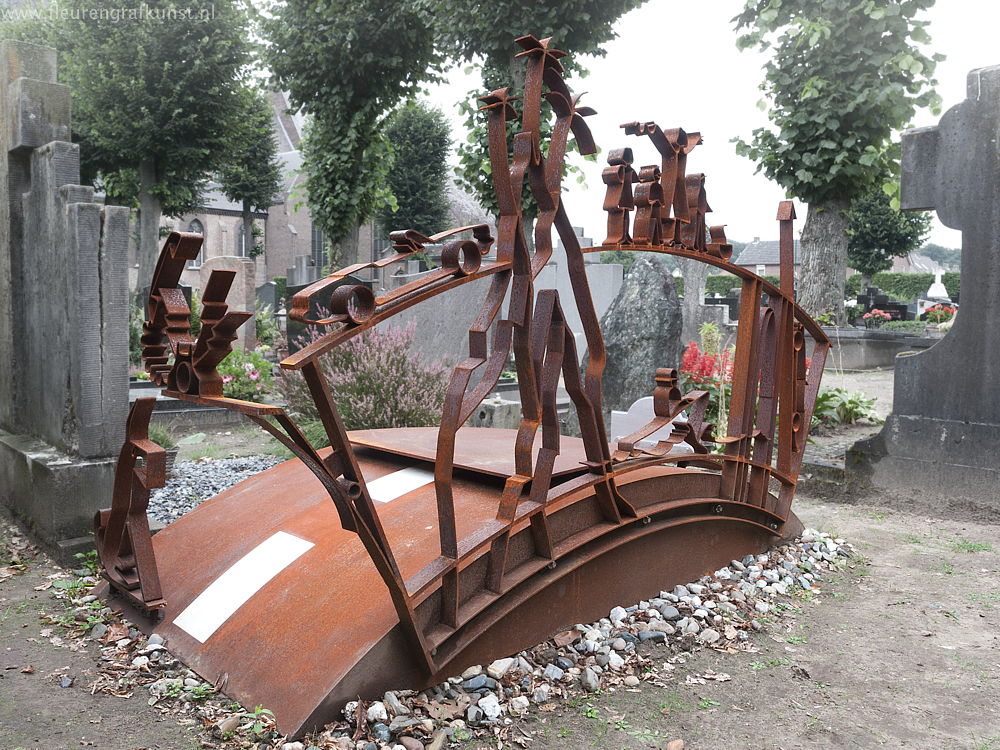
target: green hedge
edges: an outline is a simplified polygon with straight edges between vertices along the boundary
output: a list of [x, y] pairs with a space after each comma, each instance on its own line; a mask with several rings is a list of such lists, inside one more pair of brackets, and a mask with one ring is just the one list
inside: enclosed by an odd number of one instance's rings
[[[935, 279], [933, 273], [879, 272], [874, 275], [872, 279], [874, 285], [881, 289], [892, 298], [905, 302], [910, 302], [924, 295]], [[960, 289], [960, 272], [951, 271], [942, 274], [942, 281], [946, 288], [949, 296], [954, 300], [958, 298]], [[849, 299], [856, 298], [860, 291], [861, 274], [855, 274], [847, 279], [845, 290], [845, 296]]]
[[960, 293], [960, 272], [956, 271], [950, 271], [942, 274], [942, 281], [947, 291], [950, 298], [954, 301], [958, 300]]
[[276, 300], [285, 299], [288, 306], [290, 307], [291, 301], [287, 299], [287, 278], [284, 276], [276, 276], [271, 279], [275, 282], [276, 288]]
[[731, 288], [741, 286], [741, 280], [736, 276], [729, 274], [715, 274], [707, 276], [705, 291], [706, 295], [717, 294], [726, 295]]

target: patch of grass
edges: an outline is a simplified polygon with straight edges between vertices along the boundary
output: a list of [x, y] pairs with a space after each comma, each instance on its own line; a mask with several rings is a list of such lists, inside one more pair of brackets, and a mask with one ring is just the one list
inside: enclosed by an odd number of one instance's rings
[[85, 553], [81, 552], [74, 555], [75, 558], [80, 561], [81, 569], [85, 569], [89, 571], [91, 575], [95, 576], [99, 573], [100, 564], [98, 560], [98, 554], [96, 548]]
[[976, 542], [959, 539], [953, 540], [950, 547], [953, 552], [960, 553], [989, 552], [993, 552], [993, 547], [990, 543]]
[[985, 737], [973, 735], [971, 738], [973, 742], [977, 743], [973, 748], [973, 750], [1000, 750], [1000, 736], [989, 737]]
[[199, 446], [191, 455], [189, 460], [210, 459], [217, 459], [228, 458], [232, 456], [232, 451], [223, 446], [209, 444], [205, 444]]
[[945, 575], [953, 575], [955, 572], [954, 565], [949, 562], [944, 562], [941, 567], [942, 571]]
[[658, 730], [652, 730], [646, 727], [628, 732], [628, 735], [637, 739], [640, 743], [649, 744], [654, 742], [662, 736]]
[[786, 638], [787, 642], [791, 644], [803, 644], [808, 643], [808, 638], [803, 636], [790, 636]]
[[662, 715], [675, 710], [685, 710], [690, 708], [691, 706], [685, 702], [681, 696], [673, 693], [668, 693], [665, 697], [666, 699], [658, 705]]
[[698, 706], [697, 706], [699, 710], [706, 710], [710, 708], [717, 707], [721, 705], [721, 703], [717, 701], [708, 698], [704, 698], [699, 701]]
[[986, 610], [993, 609], [994, 605], [1000, 604], [1000, 592], [988, 592], [984, 593], [975, 593], [969, 594], [969, 599], [974, 603], [981, 603], [982, 608]]
[[924, 544], [925, 540], [923, 538], [913, 534], [904, 534], [901, 539], [905, 542], [913, 544]]

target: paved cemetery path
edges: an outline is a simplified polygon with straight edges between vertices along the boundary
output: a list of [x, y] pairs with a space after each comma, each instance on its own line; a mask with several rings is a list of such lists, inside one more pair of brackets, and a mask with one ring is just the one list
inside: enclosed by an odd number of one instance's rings
[[[782, 631], [754, 637], [760, 653], [729, 655], [701, 650], [686, 664], [678, 665], [661, 688], [645, 682], [636, 690], [592, 696], [520, 723], [534, 738], [529, 748], [591, 747], [612, 750], [666, 747], [669, 740], [684, 739], [686, 750], [783, 750], [841, 748], [959, 748], [970, 750], [1000, 750], [1000, 705], [995, 698], [1000, 684], [1000, 526], [937, 520], [872, 507], [824, 504], [801, 497], [796, 507], [806, 525], [839, 534], [855, 544], [862, 555], [830, 587], [834, 595], [806, 608]], [[703, 674], [708, 670], [729, 674], [731, 681], [686, 684], [686, 676]]]

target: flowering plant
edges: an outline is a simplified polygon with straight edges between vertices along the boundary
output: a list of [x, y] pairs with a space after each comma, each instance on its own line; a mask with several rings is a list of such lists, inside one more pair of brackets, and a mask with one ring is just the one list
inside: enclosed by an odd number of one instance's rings
[[[392, 326], [370, 329], [336, 347], [318, 361], [328, 383], [331, 394], [346, 428], [352, 429], [426, 426], [439, 425], [450, 372], [441, 361], [426, 361], [413, 356], [410, 350], [416, 327], [414, 322], [402, 328]], [[318, 423], [318, 415], [307, 385], [299, 372], [283, 370], [277, 384], [291, 414], [296, 416], [312, 442], [315, 435], [325, 443], [325, 433], [320, 429], [310, 429], [310, 423]], [[313, 328], [297, 342], [302, 347], [317, 340], [323, 332]]]
[[878, 308], [874, 308], [862, 316], [866, 326], [876, 328], [880, 327], [883, 323], [892, 319], [891, 314]]
[[257, 401], [264, 394], [270, 390], [273, 384], [272, 372], [273, 364], [264, 357], [262, 353], [256, 350], [248, 353], [240, 349], [235, 349], [218, 366], [217, 371], [222, 376], [224, 396], [240, 400]]
[[696, 341], [689, 341], [682, 357], [680, 373], [684, 390], [704, 390], [709, 392], [709, 404], [705, 421], [712, 422], [721, 427], [726, 417], [726, 406], [731, 396], [733, 360], [733, 350], [722, 348], [721, 333], [715, 324], [705, 322], [699, 330], [702, 343], [701, 349]]
[[956, 307], [945, 305], [939, 303], [930, 308], [926, 312], [926, 320], [931, 323], [938, 324], [951, 320], [957, 311]]

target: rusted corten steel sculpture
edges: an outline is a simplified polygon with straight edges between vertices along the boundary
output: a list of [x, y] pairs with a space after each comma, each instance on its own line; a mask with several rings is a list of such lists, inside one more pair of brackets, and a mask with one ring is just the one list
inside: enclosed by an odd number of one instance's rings
[[[317, 451], [279, 407], [223, 398], [217, 370], [246, 314], [226, 311], [225, 299], [232, 276], [216, 270], [206, 290], [201, 333], [195, 341], [189, 333], [189, 310], [176, 285], [185, 262], [197, 255], [201, 237], [173, 233], [163, 249], [151, 291], [143, 345], [147, 370], [166, 395], [241, 411], [281, 441], [298, 457], [251, 478], [199, 506], [150, 540], [144, 515], [149, 489], [163, 482], [162, 452], [146, 438], [151, 402], [137, 401], [130, 420], [112, 507], [96, 517], [100, 555], [108, 582], [170, 645], [191, 667], [249, 705], [269, 705], [284, 731], [298, 732], [330, 720], [345, 700], [395, 687], [432, 685], [468, 666], [527, 648], [562, 628], [601, 617], [615, 604], [637, 600], [676, 582], [688, 581], [798, 529], [790, 507], [829, 341], [793, 301], [792, 204], [780, 204], [781, 274], [779, 287], [729, 263], [731, 251], [721, 227], [707, 227], [704, 175], [686, 173], [687, 158], [702, 137], [650, 123], [628, 123], [626, 134], [649, 137], [661, 163], [634, 169], [631, 148], [611, 151], [604, 174], [609, 235], [601, 247], [580, 248], [560, 198], [565, 152], [571, 131], [582, 153], [596, 151], [581, 108], [563, 80], [559, 51], [530, 36], [518, 40], [527, 69], [520, 128], [508, 149], [507, 123], [518, 118], [512, 94], [504, 88], [482, 98], [499, 213], [496, 240], [482, 224], [427, 237], [411, 230], [392, 233], [394, 256], [340, 270], [294, 296], [291, 316], [323, 329], [323, 335], [281, 363], [305, 378], [332, 447]], [[673, 368], [651, 371], [655, 415], [647, 426], [609, 446], [602, 417], [601, 382], [606, 353], [585, 274], [583, 254], [610, 247], [675, 255], [709, 263], [743, 279], [729, 420], [717, 438], [705, 420], [707, 392], [681, 393]], [[469, 355], [452, 371], [440, 427], [346, 432], [319, 366], [321, 355], [413, 305], [482, 278], [490, 284], [469, 333]], [[382, 295], [342, 279], [366, 268], [400, 262], [432, 243], [463, 233], [443, 250], [441, 268]], [[533, 280], [551, 257], [553, 227], [563, 242], [589, 355], [584, 371], [555, 290], [533, 290]], [[516, 431], [462, 426], [494, 387], [512, 352], [516, 362], [523, 418]], [[579, 416], [582, 439], [560, 436], [555, 397], [561, 381]], [[520, 199], [525, 181], [538, 205], [532, 250], [527, 243]], [[541, 150], [542, 98], [555, 114], [547, 152]], [[329, 316], [310, 317], [311, 301], [331, 291]], [[669, 437], [652, 445], [643, 440], [670, 424]], [[806, 361], [806, 334], [812, 337], [811, 363]]]

